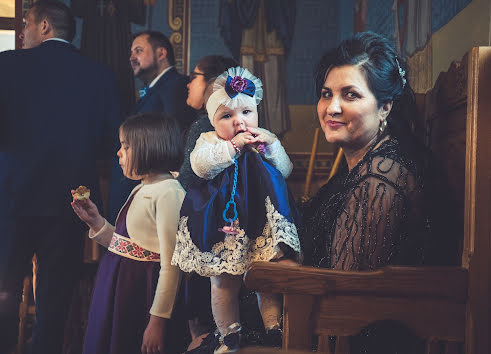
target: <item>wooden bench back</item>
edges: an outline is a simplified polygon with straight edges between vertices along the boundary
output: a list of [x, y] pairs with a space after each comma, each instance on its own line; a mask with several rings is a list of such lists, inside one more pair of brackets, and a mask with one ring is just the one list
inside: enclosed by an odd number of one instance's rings
[[491, 215], [491, 47], [476, 47], [471, 50], [468, 57], [468, 66], [466, 144], [464, 219], [464, 242], [462, 256], [462, 267], [468, 270], [469, 276], [468, 296], [466, 320], [466, 336], [465, 353], [491, 353]]
[[347, 353], [348, 336], [358, 333], [361, 329], [374, 322], [384, 320], [395, 320], [403, 323], [421, 338], [435, 338], [453, 343], [464, 343], [467, 290], [467, 270], [457, 267], [388, 267], [372, 272], [356, 272], [338, 271], [307, 267], [298, 267], [270, 263], [258, 262], [249, 269], [246, 275], [246, 286], [263, 292], [282, 293], [284, 302], [284, 329], [283, 349], [311, 349], [313, 335], [318, 336], [318, 352], [329, 353], [329, 336], [337, 336], [336, 353]]
[[448, 71], [440, 74], [434, 87], [425, 97], [425, 112], [426, 142], [441, 165], [454, 197], [457, 214], [456, 228], [462, 242], [461, 249], [461, 266], [469, 272], [465, 349], [465, 353], [491, 353], [491, 343], [489, 337], [491, 330], [491, 174], [491, 47], [475, 47], [465, 55], [461, 62], [453, 62]]

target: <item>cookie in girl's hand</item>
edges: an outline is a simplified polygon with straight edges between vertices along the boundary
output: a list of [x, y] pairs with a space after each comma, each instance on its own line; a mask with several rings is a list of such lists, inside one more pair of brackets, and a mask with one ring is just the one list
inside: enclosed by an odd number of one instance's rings
[[73, 198], [77, 200], [82, 200], [89, 199], [90, 195], [90, 189], [84, 186], [79, 186], [75, 191], [73, 195]]

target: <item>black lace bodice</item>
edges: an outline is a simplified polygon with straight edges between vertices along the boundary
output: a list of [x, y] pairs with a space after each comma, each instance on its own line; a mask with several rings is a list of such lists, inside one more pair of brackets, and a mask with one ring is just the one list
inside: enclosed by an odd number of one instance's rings
[[425, 204], [423, 180], [419, 166], [403, 154], [396, 139], [388, 138], [380, 143], [375, 149], [369, 150], [361, 161], [350, 172], [346, 167], [328, 182], [303, 208], [304, 224], [302, 232], [306, 263], [315, 266], [346, 270], [359, 270], [374, 269], [388, 264], [407, 265], [414, 265], [422, 263], [425, 240], [430, 230]]

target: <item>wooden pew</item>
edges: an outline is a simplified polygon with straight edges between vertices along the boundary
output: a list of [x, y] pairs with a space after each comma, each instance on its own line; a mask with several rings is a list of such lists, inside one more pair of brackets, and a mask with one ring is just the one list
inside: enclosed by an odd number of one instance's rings
[[360, 329], [377, 320], [395, 320], [403, 323], [427, 341], [427, 353], [440, 353], [439, 341], [445, 341], [445, 353], [491, 353], [490, 335], [491, 331], [491, 78], [491, 47], [475, 47], [458, 63], [452, 63], [449, 71], [440, 75], [434, 87], [426, 96], [424, 122], [427, 144], [441, 163], [457, 203], [459, 219], [456, 230], [460, 235], [462, 246], [460, 266], [452, 267], [386, 267], [376, 271], [358, 272], [337, 271], [300, 266], [296, 267], [270, 263], [254, 263], [245, 275], [245, 285], [254, 290], [283, 294], [284, 327], [283, 350], [311, 350], [312, 335], [318, 336], [318, 352], [329, 353], [328, 336], [338, 336], [335, 353], [349, 353], [348, 336], [358, 333]]
[[[389, 319], [400, 321], [406, 325], [422, 338], [436, 338], [456, 343], [464, 341], [465, 331], [465, 317], [467, 293], [467, 271], [459, 267], [388, 267], [372, 272], [329, 271], [311, 267], [298, 267], [262, 262], [253, 265], [246, 275], [246, 283], [251, 289], [283, 294], [284, 305], [284, 349], [309, 349], [312, 344], [312, 333], [319, 336], [318, 352], [328, 352], [328, 336], [338, 336], [338, 342], [346, 348], [348, 336], [358, 333], [362, 328], [376, 321]], [[335, 353], [343, 353], [348, 351], [337, 347]]]

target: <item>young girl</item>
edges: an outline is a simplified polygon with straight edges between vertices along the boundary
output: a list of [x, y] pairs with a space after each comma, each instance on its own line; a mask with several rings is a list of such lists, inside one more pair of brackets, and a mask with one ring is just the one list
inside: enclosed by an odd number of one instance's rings
[[[191, 155], [191, 165], [197, 176], [208, 180], [189, 189], [182, 208], [176, 247], [171, 264], [177, 264], [185, 272], [195, 271], [201, 275], [211, 277], [212, 312], [219, 331], [219, 341], [216, 345], [215, 354], [238, 351], [240, 331], [238, 297], [243, 275], [251, 262], [277, 260], [300, 255], [300, 246], [295, 225], [297, 214], [284, 180], [291, 172], [292, 165], [285, 151], [276, 137], [266, 130], [258, 128], [257, 105], [262, 98], [262, 83], [247, 70], [239, 67], [229, 69], [217, 78], [206, 106], [210, 121], [216, 130], [201, 134]], [[261, 313], [268, 337], [279, 336], [281, 310], [279, 299], [274, 295], [260, 294], [258, 300]], [[254, 148], [261, 150], [260, 155]]]
[[159, 114], [145, 113], [128, 118], [120, 127], [121, 148], [118, 152], [119, 162], [126, 178], [142, 181], [133, 190], [118, 216], [115, 228], [100, 215], [93, 201], [74, 199], [71, 204], [77, 215], [90, 227], [89, 236], [108, 249], [100, 262], [90, 308], [83, 352], [88, 354], [129, 353], [175, 353], [182, 352], [183, 333], [176, 320], [170, 320], [178, 292], [181, 275], [180, 269], [170, 264], [175, 245], [180, 209], [185, 193], [179, 182], [171, 176], [170, 171], [176, 171], [180, 167], [182, 151], [179, 126], [176, 121]]

